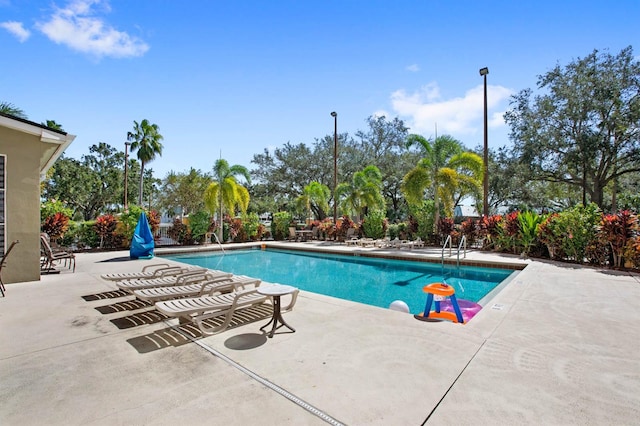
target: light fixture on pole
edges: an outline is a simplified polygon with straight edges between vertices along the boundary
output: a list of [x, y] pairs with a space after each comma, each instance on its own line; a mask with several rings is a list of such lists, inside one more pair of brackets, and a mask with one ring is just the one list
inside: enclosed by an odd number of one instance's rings
[[483, 191], [483, 216], [488, 218], [488, 147], [488, 118], [487, 95], [487, 75], [489, 71], [487, 67], [484, 67], [479, 70], [480, 75], [484, 77], [484, 147], [483, 158], [484, 162]]
[[333, 210], [334, 222], [337, 227], [337, 199], [336, 195], [337, 181], [337, 113], [334, 111], [330, 113], [333, 118], [334, 116], [334, 167], [333, 186], [333, 190], [334, 206]]
[[123, 206], [125, 211], [129, 210], [128, 209], [128, 198], [127, 200], [128, 194], [128, 149], [131, 144], [131, 142], [125, 142], [125, 153], [124, 176], [124, 202]]

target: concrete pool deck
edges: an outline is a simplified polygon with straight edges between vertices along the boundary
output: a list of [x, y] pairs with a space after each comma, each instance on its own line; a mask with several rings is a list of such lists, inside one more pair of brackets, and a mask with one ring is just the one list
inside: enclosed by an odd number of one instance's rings
[[[218, 335], [203, 338], [190, 326], [177, 327], [177, 320], [165, 320], [155, 310], [115, 291], [115, 284], [98, 278], [101, 273], [137, 271], [152, 261], [128, 261], [128, 252], [117, 252], [78, 254], [76, 274], [63, 269], [59, 275], [44, 275], [40, 281], [7, 285], [7, 297], [0, 299], [0, 425], [137, 424], [222, 424], [311, 425], [328, 423], [359, 425], [481, 424], [637, 424], [640, 413], [640, 327], [640, 277], [635, 274], [473, 251], [466, 256], [471, 261], [524, 263], [528, 265], [466, 325], [417, 321], [411, 315], [301, 291], [295, 309], [284, 316], [297, 333], [281, 333], [268, 340], [258, 329], [268, 320], [269, 310], [258, 309], [240, 321], [245, 323]], [[409, 255], [440, 258], [441, 250], [417, 249]], [[309, 247], [314, 243], [293, 243], [282, 247]], [[343, 244], [330, 249], [348, 250]]]

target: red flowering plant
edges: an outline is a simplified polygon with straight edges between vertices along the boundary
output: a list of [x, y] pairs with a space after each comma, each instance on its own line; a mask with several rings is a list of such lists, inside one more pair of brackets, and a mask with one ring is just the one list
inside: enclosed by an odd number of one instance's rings
[[345, 237], [349, 228], [356, 228], [356, 226], [352, 220], [346, 215], [341, 217], [338, 221], [338, 225], [336, 231], [336, 236], [339, 241], [344, 241]]
[[108, 214], [104, 214], [106, 215], [99, 216], [96, 220], [94, 227], [96, 233], [100, 238], [100, 248], [107, 247], [115, 247], [115, 241], [114, 237], [116, 232], [117, 224], [117, 220], [115, 216]]
[[61, 212], [57, 212], [52, 215], [45, 218], [41, 225], [42, 232], [47, 233], [52, 241], [57, 240], [62, 237], [69, 227], [69, 217], [65, 214]]
[[563, 236], [559, 231], [557, 222], [559, 217], [559, 213], [552, 213], [545, 217], [538, 227], [537, 234], [537, 240], [546, 245], [551, 259], [558, 257], [560, 258], [564, 257], [562, 250], [562, 242]]
[[440, 243], [441, 245], [445, 243], [448, 236], [455, 237], [456, 233], [454, 220], [450, 218], [440, 218], [437, 224], [437, 232], [440, 239]]
[[622, 267], [626, 246], [637, 233], [638, 229], [638, 217], [629, 210], [625, 210], [614, 214], [609, 214], [603, 215], [599, 228], [599, 234], [601, 239], [611, 248], [611, 252], [613, 259], [613, 267]]
[[480, 225], [478, 220], [474, 221], [473, 219], [469, 218], [460, 224], [460, 233], [466, 237], [467, 245], [473, 245], [477, 239], [479, 234]]
[[484, 216], [479, 220], [479, 228], [478, 232], [480, 238], [484, 238], [483, 245], [483, 249], [489, 249], [494, 247], [498, 238], [501, 225], [503, 218], [501, 215], [493, 215], [488, 217]]
[[325, 239], [332, 239], [335, 234], [335, 227], [332, 219], [328, 218], [325, 218], [320, 222], [318, 226], [321, 236]]

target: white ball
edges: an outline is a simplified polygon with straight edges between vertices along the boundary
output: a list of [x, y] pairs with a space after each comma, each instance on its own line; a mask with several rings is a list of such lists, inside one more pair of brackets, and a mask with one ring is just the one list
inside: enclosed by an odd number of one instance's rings
[[397, 301], [394, 301], [390, 304], [389, 309], [401, 312], [409, 313], [410, 311], [408, 306], [405, 302], [400, 300], [395, 300]]

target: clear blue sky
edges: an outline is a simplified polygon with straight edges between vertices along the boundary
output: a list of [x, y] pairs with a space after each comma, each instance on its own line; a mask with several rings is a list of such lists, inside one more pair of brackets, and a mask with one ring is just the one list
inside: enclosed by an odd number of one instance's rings
[[501, 116], [508, 108], [509, 96], [525, 88], [535, 88], [538, 75], [598, 49], [616, 53], [630, 44], [640, 56], [640, 0], [600, 1], [419, 1], [279, 0], [269, 1], [75, 0], [0, 0], [0, 100], [22, 108], [32, 121], [55, 120], [77, 137], [66, 154], [79, 159], [93, 143], [105, 142], [121, 150], [134, 121], [146, 118], [160, 127], [165, 151], [149, 165], [160, 179], [169, 171], [185, 172], [191, 167], [209, 172], [220, 155], [231, 163], [254, 167], [250, 162], [254, 154], [289, 143], [310, 143], [334, 132], [331, 111], [337, 111], [339, 133], [366, 130], [366, 117], [376, 114], [402, 118], [412, 131], [432, 138], [437, 123], [438, 134], [451, 134], [471, 149], [483, 143], [482, 67], [489, 67], [489, 142], [492, 147], [508, 145], [508, 131]]

